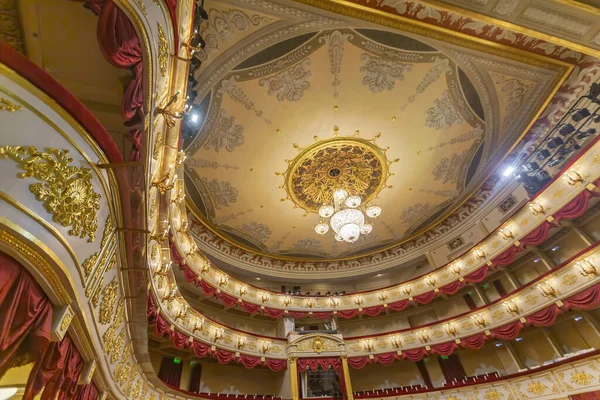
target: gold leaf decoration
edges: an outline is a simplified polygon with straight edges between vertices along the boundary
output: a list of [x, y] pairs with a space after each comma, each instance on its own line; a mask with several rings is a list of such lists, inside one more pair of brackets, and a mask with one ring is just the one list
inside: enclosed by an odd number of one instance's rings
[[570, 382], [574, 384], [580, 386], [587, 386], [591, 383], [593, 379], [592, 375], [583, 371], [575, 371], [571, 376]]
[[115, 277], [102, 291], [102, 298], [100, 306], [99, 321], [102, 324], [109, 324], [112, 318], [117, 298], [118, 282]]
[[562, 280], [562, 284], [567, 286], [571, 286], [576, 283], [578, 277], [572, 274], [566, 274]]
[[88, 237], [88, 242], [93, 242], [98, 225], [97, 218], [97, 212], [100, 208], [100, 195], [95, 192], [91, 180], [91, 168], [81, 168], [71, 165], [73, 159], [69, 157], [68, 150], [50, 148], [45, 152], [38, 152], [35, 147], [7, 146], [0, 146], [0, 158], [10, 158], [19, 163], [25, 171], [17, 175], [22, 179], [33, 177], [45, 183], [30, 184], [29, 188], [39, 201], [43, 201], [47, 211], [53, 215], [53, 221], [65, 227], [72, 227], [68, 232], [70, 236]]
[[0, 97], [0, 111], [14, 112], [23, 110], [23, 106], [13, 104], [12, 102], [7, 99]]
[[[93, 307], [96, 308], [98, 307], [100, 299], [101, 290], [98, 288], [91, 298], [90, 300], [92, 304]], [[102, 286], [104, 282], [104, 278], [103, 275], [100, 279], [100, 283], [99, 287], [103, 287]], [[87, 287], [91, 288], [91, 285]], [[87, 294], [87, 288], [86, 290], [86, 296]]]
[[101, 241], [100, 248], [103, 249], [105, 245], [108, 241], [113, 230], [112, 220], [111, 216], [108, 216], [105, 223], [102, 240]]
[[158, 46], [158, 58], [160, 71], [162, 76], [165, 77], [167, 72], [167, 64], [169, 56], [168, 53], [168, 44], [165, 32], [161, 25], [157, 23], [158, 29], [158, 37], [159, 41]]
[[138, 399], [140, 398], [141, 386], [141, 382], [140, 380], [136, 380], [135, 385], [134, 383], [133, 388], [131, 394], [133, 399]]
[[502, 393], [495, 389], [488, 389], [484, 394], [484, 399], [487, 400], [501, 400], [503, 397]]
[[533, 295], [528, 295], [525, 297], [525, 301], [527, 304], [534, 305], [537, 303], [537, 296]]
[[154, 147], [152, 156], [154, 160], [158, 160], [159, 159], [163, 144], [164, 144], [164, 138], [163, 134], [159, 132], [160, 133], [157, 133]]
[[99, 253], [95, 252], [97, 253], [94, 253], [90, 256], [82, 263], [82, 267], [84, 274], [85, 277], [88, 277], [91, 273], [98, 260], [99, 256]]
[[538, 381], [534, 381], [528, 384], [527, 391], [530, 393], [534, 395], [540, 395], [544, 393], [547, 389], [547, 386], [542, 383]]

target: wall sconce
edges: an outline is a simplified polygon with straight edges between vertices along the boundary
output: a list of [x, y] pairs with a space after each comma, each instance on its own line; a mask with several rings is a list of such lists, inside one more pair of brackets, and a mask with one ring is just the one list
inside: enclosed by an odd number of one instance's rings
[[270, 298], [270, 294], [266, 292], [262, 292], [260, 297], [263, 304], [269, 302]]
[[427, 330], [421, 330], [417, 332], [417, 335], [421, 343], [428, 343], [429, 339], [430, 341]]
[[172, 164], [169, 169], [165, 175], [161, 178], [157, 178], [152, 181], [152, 186], [157, 188], [161, 194], [164, 194], [175, 187], [177, 176], [174, 172]]
[[224, 332], [224, 328], [222, 328], [214, 327], [213, 332], [213, 341], [216, 342], [219, 340], [223, 339]]
[[400, 337], [399, 335], [395, 335], [391, 337], [390, 338], [391, 343], [394, 348], [400, 348], [402, 344], [401, 341]]
[[401, 285], [401, 290], [406, 296], [410, 296], [410, 295], [412, 291], [411, 287], [408, 285], [403, 285], [402, 287]]
[[228, 275], [220, 274], [219, 276], [218, 283], [219, 281], [219, 286], [224, 287], [222, 286], [227, 286], [229, 282], [229, 277]]
[[477, 313], [479, 314], [472, 315], [471, 318], [476, 326], [480, 328], [486, 327], [487, 323], [481, 314]]
[[185, 322], [187, 320], [188, 306], [187, 304], [180, 304], [180, 307], [176, 315], [175, 316], [175, 321], [179, 320], [180, 319]]
[[545, 211], [544, 207], [539, 203], [535, 201], [530, 203], [529, 204], [528, 206], [533, 215], [536, 216], [540, 214], [543, 214]]
[[176, 158], [175, 165], [175, 169], [178, 169], [185, 161], [187, 157], [186, 153], [183, 151], [178, 151]]
[[154, 274], [154, 278], [157, 279], [157, 283], [158, 289], [162, 289], [163, 285], [163, 284], [167, 279], [168, 273], [171, 267], [172, 262], [166, 262], [166, 258], [165, 260], [164, 258], [162, 263], [156, 267]]
[[425, 280], [427, 285], [433, 287], [435, 286], [436, 282], [436, 278], [434, 277], [427, 277]]
[[181, 221], [177, 230], [178, 233], [182, 234], [187, 232], [189, 224], [187, 220], [188, 219]]
[[246, 295], [248, 290], [247, 286], [243, 285], [240, 285], [238, 289], [239, 295], [242, 296]]
[[362, 296], [355, 296], [354, 298], [354, 302], [356, 306], [361, 306], [363, 303], [364, 302]]
[[445, 331], [448, 336], [454, 336], [457, 334], [457, 330], [453, 322], [452, 322], [444, 325], [444, 327]]
[[478, 248], [474, 250], [474, 254], [477, 259], [480, 260], [484, 259], [486, 256], [486, 254], [484, 250], [480, 248]]
[[177, 285], [176, 283], [172, 283], [169, 290], [165, 294], [162, 298], [163, 301], [171, 302], [176, 298], [177, 294]]
[[367, 339], [369, 340], [362, 340], [362, 345], [364, 349], [366, 352], [370, 352], [374, 350], [374, 344], [372, 339]]
[[270, 351], [271, 349], [272, 342], [267, 340], [261, 340], [260, 342], [260, 346], [263, 354], [264, 354]]
[[185, 201], [185, 193], [184, 189], [180, 189], [176, 195], [172, 198], [172, 203], [176, 205], [179, 205]]
[[312, 308], [315, 307], [316, 303], [315, 299], [313, 298], [308, 298], [306, 301], [306, 305], [308, 308]]
[[575, 170], [573, 169], [569, 169], [563, 176], [564, 180], [566, 181], [568, 185], [573, 186], [577, 184], [578, 183], [583, 181], [583, 177]]
[[514, 238], [514, 236], [511, 230], [507, 227], [503, 228], [502, 227], [499, 231], [499, 234], [503, 239], [508, 240]]
[[519, 313], [519, 309], [517, 305], [512, 301], [514, 300], [508, 300], [503, 303], [504, 307], [509, 314], [517, 314]]
[[594, 276], [598, 276], [598, 273], [594, 265], [590, 259], [586, 258], [576, 263], [577, 268], [578, 268], [581, 275], [585, 277], [592, 275]]
[[191, 110], [191, 105], [185, 104], [182, 110], [178, 111], [173, 111], [169, 109], [175, 102], [177, 102], [180, 91], [171, 96], [165, 106], [161, 107], [155, 106], [155, 115], [162, 115], [165, 120], [166, 125], [170, 128], [173, 128], [175, 125], [175, 120], [180, 119]]
[[237, 339], [237, 343], [236, 347], [241, 350], [241, 349], [245, 348], [246, 344], [246, 338], [243, 336], [238, 336]]
[[546, 297], [552, 297], [556, 296], [556, 291], [553, 287], [549, 282], [545, 282], [537, 285], [537, 288], [541, 291], [543, 296]]
[[457, 263], [453, 263], [450, 268], [453, 274], [458, 275], [459, 275], [461, 271], [461, 267]]
[[199, 331], [201, 332], [204, 328], [204, 324], [205, 322], [204, 318], [200, 319], [196, 318], [194, 322], [194, 326], [193, 327], [192, 332], [195, 333]]
[[339, 305], [339, 299], [336, 297], [332, 297], [329, 299], [330, 305], [333, 308], [337, 308]]
[[[210, 262], [203, 260], [203, 261], [201, 264], [201, 274], [204, 274], [209, 272], [210, 270]], [[194, 255], [196, 254], [194, 250], [193, 256]], [[196, 249], [197, 251], [197, 247], [196, 245]]]
[[171, 226], [167, 223], [165, 227], [158, 233], [150, 236], [150, 241], [155, 241], [160, 244], [165, 241], [168, 237], [169, 231]]
[[187, 258], [191, 258], [195, 257], [198, 250], [198, 248], [195, 242], [192, 242], [187, 252], [185, 257]]
[[292, 302], [292, 298], [289, 296], [284, 296], [282, 301], [283, 301], [284, 306], [288, 307], [291, 303]]
[[383, 291], [378, 293], [378, 299], [382, 302], [386, 301], [388, 298], [387, 292], [385, 291]]

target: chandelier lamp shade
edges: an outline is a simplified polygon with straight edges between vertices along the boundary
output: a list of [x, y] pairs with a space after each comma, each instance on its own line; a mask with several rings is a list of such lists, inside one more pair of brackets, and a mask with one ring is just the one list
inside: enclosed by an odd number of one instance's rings
[[316, 234], [324, 235], [332, 229], [336, 240], [351, 243], [355, 242], [360, 236], [369, 234], [373, 228], [366, 218], [377, 218], [381, 213], [381, 208], [376, 205], [369, 205], [365, 207], [361, 207], [362, 203], [362, 197], [355, 195], [349, 195], [348, 191], [342, 188], [339, 188], [334, 191], [333, 198], [333, 204], [323, 204], [319, 209], [318, 213], [322, 219], [315, 227]]

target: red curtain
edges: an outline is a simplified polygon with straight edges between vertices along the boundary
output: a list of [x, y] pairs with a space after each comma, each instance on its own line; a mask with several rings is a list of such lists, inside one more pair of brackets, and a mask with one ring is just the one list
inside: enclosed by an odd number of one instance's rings
[[547, 327], [553, 325], [561, 312], [560, 308], [554, 304], [553, 305], [543, 309], [530, 315], [526, 317], [527, 322], [534, 325], [543, 327]]
[[190, 343], [189, 342], [189, 337], [185, 334], [177, 330], [174, 330], [172, 336], [172, 340], [173, 344], [176, 348], [181, 349], [189, 347]]
[[534, 245], [538, 245], [544, 242], [548, 236], [549, 231], [554, 225], [547, 221], [544, 221], [542, 224], [523, 237], [520, 241], [521, 246]]
[[437, 294], [433, 291], [431, 291], [426, 293], [419, 295], [413, 297], [414, 301], [420, 304], [427, 304], [431, 302]]
[[464, 295], [463, 298], [468, 306], [470, 310], [473, 310], [477, 308], [477, 307], [471, 295], [467, 293], [467, 294]]
[[589, 310], [597, 307], [600, 303], [600, 285], [597, 284], [574, 295], [565, 300], [564, 301], [564, 305], [567, 310], [574, 308], [578, 309]]
[[202, 367], [202, 365], [198, 363], [197, 363], [192, 367], [191, 374], [189, 391], [195, 393], [200, 393]]
[[477, 283], [482, 281], [486, 277], [489, 270], [489, 266], [485, 265], [477, 270], [465, 276], [464, 279], [466, 282]]
[[77, 384], [84, 362], [79, 352], [69, 337], [65, 336], [61, 342], [52, 342], [49, 347], [44, 357], [40, 371], [36, 377], [36, 383], [40, 385], [45, 385], [41, 398], [43, 400], [73, 398], [77, 388]]
[[218, 362], [222, 364], [227, 364], [234, 360], [235, 358], [235, 353], [230, 351], [226, 350], [217, 349], [215, 352], [215, 356]]
[[387, 306], [392, 310], [397, 311], [401, 311], [405, 309], [408, 306], [409, 302], [408, 300], [400, 300], [393, 303], [391, 303]]
[[447, 356], [451, 354], [454, 350], [458, 348], [458, 346], [455, 341], [451, 341], [453, 342], [449, 342], [431, 346], [431, 353], [437, 354], [443, 356]]
[[507, 340], [512, 340], [516, 338], [519, 334], [524, 325], [518, 320], [513, 322], [491, 330], [491, 334], [493, 338], [497, 338]]
[[515, 260], [516, 256], [516, 255], [519, 250], [520, 249], [515, 246], [511, 246], [506, 250], [498, 256], [492, 260], [492, 264], [501, 266], [510, 265]]
[[280, 371], [287, 368], [287, 360], [279, 359], [274, 359], [266, 358], [264, 364], [266, 366], [272, 371], [276, 371], [274, 372]]
[[347, 360], [349, 366], [356, 369], [360, 369], [364, 367], [369, 364], [370, 360], [368, 356], [361, 356], [357, 357], [349, 357]]
[[211, 350], [211, 346], [196, 340], [195, 339], [192, 343], [192, 348], [195, 354], [199, 357], [206, 357], [210, 355]]
[[307, 369], [316, 370], [320, 367], [324, 370], [331, 368], [337, 371], [340, 371], [342, 366], [340, 357], [330, 357], [328, 358], [301, 358], [297, 360], [298, 369], [303, 371]]
[[365, 308], [363, 309], [363, 313], [366, 315], [371, 316], [373, 317], [378, 315], [386, 309], [381, 305], [377, 305], [379, 306], [374, 306]]
[[157, 315], [155, 323], [155, 329], [157, 336], [162, 337], [166, 336], [170, 338], [173, 334], [167, 321], [161, 316], [163, 315]]
[[402, 357], [403, 359], [407, 359], [411, 361], [418, 361], [427, 356], [427, 352], [425, 348], [420, 348], [416, 349], [406, 350], [402, 352]]
[[18, 263], [7, 255], [0, 253], [0, 376], [2, 376], [15, 360], [29, 354], [35, 364], [26, 387], [24, 399], [31, 399], [45, 384], [45, 380], [34, 379], [42, 367], [42, 360], [50, 343], [50, 335], [52, 320], [52, 305], [48, 298], [30, 274]]
[[462, 347], [472, 349], [479, 349], [484, 345], [487, 338], [485, 334], [484, 333], [480, 333], [463, 339], [461, 339], [461, 343]]
[[438, 358], [438, 362], [442, 371], [444, 375], [445, 380], [449, 383], [453, 381], [458, 381], [463, 379], [466, 375], [463, 367], [457, 355], [450, 355], [450, 356]]
[[596, 392], [591, 392], [578, 394], [569, 396], [569, 399], [574, 400], [600, 400], [600, 391], [594, 391]]
[[92, 381], [92, 383], [85, 385], [79, 386], [77, 392], [75, 396], [75, 400], [97, 400], [99, 396], [99, 392], [95, 384]]
[[285, 314], [284, 310], [268, 308], [266, 306], [265, 309], [264, 308], [263, 313], [272, 318], [280, 318], [284, 316]]
[[433, 385], [428, 371], [423, 361], [421, 360], [416, 363], [416, 364], [427, 388], [432, 389]]
[[242, 354], [241, 353], [237, 361], [238, 363], [243, 365], [246, 369], [251, 369], [259, 365], [260, 365], [261, 361], [259, 357], [250, 356]]
[[159, 372], [158, 376], [164, 383], [174, 387], [179, 387], [181, 378], [183, 364], [179, 363], [175, 363], [174, 359], [170, 358], [163, 358]]
[[401, 359], [401, 357], [396, 353], [398, 352], [390, 352], [392, 353], [379, 354], [374, 356], [374, 362], [377, 363], [384, 365], [389, 365], [393, 363], [395, 361]]
[[337, 311], [337, 315], [345, 319], [350, 319], [358, 315], [359, 315], [359, 313], [358, 309], [353, 309], [349, 310], [341, 310]]
[[585, 190], [576, 197], [576, 198], [571, 201], [560, 210], [556, 213], [553, 216], [558, 224], [563, 219], [572, 219], [577, 218], [583, 215], [587, 209], [588, 204], [589, 200], [594, 194], [590, 191]]
[[454, 294], [461, 288], [465, 285], [464, 281], [457, 280], [453, 282], [445, 285], [439, 288], [440, 292], [440, 293], [445, 294], [452, 295]]

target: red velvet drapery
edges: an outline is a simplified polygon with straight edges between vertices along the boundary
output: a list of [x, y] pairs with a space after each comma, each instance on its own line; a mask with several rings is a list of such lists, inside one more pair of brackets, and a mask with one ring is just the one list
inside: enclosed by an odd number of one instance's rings
[[40, 384], [46, 384], [41, 397], [42, 400], [49, 400], [57, 398], [61, 400], [74, 397], [77, 389], [77, 382], [84, 364], [82, 357], [70, 338], [67, 336], [60, 342], [52, 342], [49, 347], [45, 355], [40, 373], [38, 374], [36, 382]]
[[165, 357], [162, 361], [158, 376], [165, 384], [175, 387], [179, 387], [181, 379], [183, 364], [174, 362], [174, 359]]
[[331, 368], [337, 371], [340, 371], [342, 366], [340, 357], [324, 357], [322, 358], [301, 358], [297, 360], [298, 369], [303, 371], [307, 369], [316, 370], [320, 367], [320, 368], [325, 370]]
[[192, 367], [191, 374], [189, 391], [195, 393], [200, 393], [201, 379], [202, 369], [202, 365], [197, 363]]
[[97, 400], [99, 396], [99, 392], [95, 384], [92, 381], [92, 383], [85, 385], [79, 386], [77, 392], [75, 396], [75, 400]]
[[466, 375], [463, 367], [457, 355], [453, 354], [446, 357], [442, 357], [438, 358], [438, 361], [446, 382], [458, 381], [463, 379]]
[[570, 395], [569, 398], [571, 400], [600, 400], [600, 391], [596, 391], [592, 392], [584, 393], [574, 395]]
[[50, 336], [52, 320], [52, 305], [48, 298], [30, 274], [17, 261], [0, 252], [0, 376], [18, 360], [28, 354], [35, 364], [26, 387], [24, 399], [31, 399], [45, 384], [44, 380], [36, 379], [37, 373], [42, 367], [42, 360], [50, 344]]

